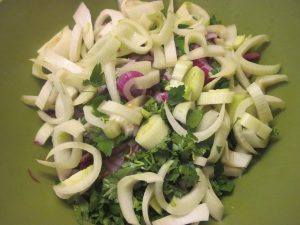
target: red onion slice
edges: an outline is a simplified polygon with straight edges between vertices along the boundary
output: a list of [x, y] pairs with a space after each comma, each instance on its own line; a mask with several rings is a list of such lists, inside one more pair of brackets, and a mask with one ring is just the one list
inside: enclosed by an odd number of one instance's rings
[[140, 95], [145, 94], [145, 90], [141, 90], [134, 88], [134, 78], [138, 77], [143, 76], [143, 74], [137, 71], [131, 71], [124, 73], [118, 78], [117, 83], [117, 87], [120, 94], [120, 95], [124, 97], [128, 100], [130, 100]]
[[255, 61], [253, 60], [258, 60], [260, 57], [261, 56], [260, 53], [256, 52], [251, 52], [253, 53], [247, 53], [243, 55], [243, 59], [244, 57], [246, 60]]
[[198, 58], [200, 59], [193, 60], [193, 66], [196, 66], [200, 68], [205, 74], [205, 84], [206, 84], [213, 80], [213, 78], [210, 78], [209, 73], [212, 69], [212, 68], [207, 59], [208, 58]]

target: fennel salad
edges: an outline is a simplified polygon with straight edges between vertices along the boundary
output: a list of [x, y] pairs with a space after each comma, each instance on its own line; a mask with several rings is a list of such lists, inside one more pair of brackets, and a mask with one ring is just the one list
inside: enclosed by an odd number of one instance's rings
[[285, 103], [280, 98], [266, 94], [270, 86], [289, 80], [286, 75], [280, 73], [280, 65], [264, 65], [257, 63], [261, 55], [257, 48], [270, 40], [267, 35], [253, 35], [239, 34], [236, 25], [224, 25], [215, 16], [211, 16], [199, 5], [185, 1], [176, 11], [172, 0], [165, 7], [162, 1], [119, 0], [119, 10], [103, 9], [94, 22], [87, 6], [81, 2], [73, 16], [75, 23], [73, 27], [65, 26], [37, 51], [38, 56], [33, 60], [32, 74], [45, 82], [37, 96], [24, 95], [21, 100], [26, 104], [37, 108], [37, 114], [44, 123], [37, 132], [34, 142], [42, 147], [49, 139], [53, 146], [45, 160], [37, 160], [41, 165], [56, 168], [58, 183], [52, 187], [58, 197], [67, 201], [74, 209], [76, 219], [79, 224], [89, 223], [106, 225], [121, 224], [172, 225], [197, 224], [210, 219], [221, 221], [224, 214], [224, 207], [220, 198], [234, 191], [234, 178], [240, 177], [246, 170], [254, 156], [260, 153], [279, 132], [271, 124], [274, 112], [285, 108]]

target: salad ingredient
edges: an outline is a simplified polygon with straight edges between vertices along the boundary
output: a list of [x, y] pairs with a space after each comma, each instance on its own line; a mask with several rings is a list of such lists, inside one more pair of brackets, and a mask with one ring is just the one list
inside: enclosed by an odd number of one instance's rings
[[248, 36], [240, 33], [235, 24], [225, 25], [214, 16], [210, 17], [204, 9], [192, 2], [184, 2], [176, 11], [172, 0], [166, 9], [162, 1], [119, 0], [120, 10], [105, 9], [100, 12], [94, 24], [89, 10], [84, 3], [80, 4], [73, 17], [75, 24], [72, 28], [65, 26], [38, 50], [38, 56], [33, 60], [32, 74], [44, 82], [39, 94], [22, 96], [22, 101], [30, 106], [36, 107], [43, 124], [36, 135], [34, 143], [44, 145], [51, 136], [53, 146], [45, 160], [37, 160], [41, 164], [55, 168], [60, 182], [52, 188], [59, 198], [66, 199], [73, 206], [76, 219], [80, 225], [86, 221], [93, 224], [197, 224], [208, 219], [209, 215], [217, 221], [223, 220], [224, 208], [220, 198], [233, 192], [235, 187], [233, 178], [241, 176], [261, 149], [266, 148], [279, 132], [273, 125], [273, 110], [284, 109], [286, 103], [278, 97], [267, 95], [268, 87], [288, 80], [287, 75], [279, 74], [280, 65], [262, 65], [257, 62], [262, 56], [257, 47], [269, 41], [268, 35]]
[[159, 182], [163, 179], [157, 174], [152, 173], [148, 172], [150, 173], [142, 173], [125, 177], [121, 179], [118, 183], [118, 198], [120, 205], [122, 213], [126, 220], [129, 224], [139, 224], [133, 209], [132, 194], [133, 196], [133, 187], [136, 183], [140, 181], [144, 181], [148, 183]]
[[167, 137], [169, 130], [163, 119], [158, 115], [154, 115], [150, 117], [146, 123], [142, 125], [137, 134], [135, 139], [137, 143], [144, 147], [145, 149], [149, 149], [153, 148], [159, 144], [163, 142], [163, 140]]

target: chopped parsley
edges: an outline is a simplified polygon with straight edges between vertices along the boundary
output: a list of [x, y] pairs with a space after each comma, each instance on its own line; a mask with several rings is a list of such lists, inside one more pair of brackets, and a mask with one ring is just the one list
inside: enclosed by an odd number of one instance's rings
[[99, 62], [94, 68], [92, 72], [89, 80], [84, 80], [83, 83], [84, 86], [91, 85], [94, 87], [99, 87], [105, 84], [105, 80], [103, 71], [102, 70], [101, 64]]
[[168, 103], [172, 106], [173, 106], [179, 103], [184, 101], [185, 87], [184, 85], [179, 85], [181, 86], [175, 87], [170, 88], [169, 93]]
[[176, 35], [175, 36], [174, 38], [175, 44], [177, 51], [179, 57], [185, 54], [184, 47], [184, 37]]

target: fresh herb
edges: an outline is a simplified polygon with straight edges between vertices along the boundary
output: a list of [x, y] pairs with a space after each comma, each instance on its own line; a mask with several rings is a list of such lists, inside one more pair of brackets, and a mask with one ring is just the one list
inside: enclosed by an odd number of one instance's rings
[[120, 180], [124, 177], [131, 174], [132, 172], [136, 171], [137, 167], [138, 166], [135, 165], [126, 167], [120, 169], [116, 172], [103, 179], [103, 188], [102, 186], [103, 197], [104, 197], [116, 203], [118, 203], [117, 192], [117, 185]]
[[185, 86], [183, 85], [179, 85], [181, 86], [171, 88], [169, 91], [169, 95], [168, 102], [171, 106], [173, 106], [179, 103], [184, 101], [185, 99], [184, 100]]
[[195, 109], [190, 111], [189, 110], [187, 117], [186, 124], [190, 129], [194, 129], [197, 128], [202, 120], [203, 116], [203, 111], [200, 109]]
[[154, 98], [150, 98], [143, 106], [143, 109], [152, 114], [160, 114], [162, 108], [162, 104], [157, 102], [157, 101], [154, 100]]
[[175, 36], [174, 38], [175, 44], [177, 51], [179, 57], [185, 54], [184, 47], [184, 37], [176, 35]]
[[216, 60], [212, 58], [211, 61], [211, 66], [212, 68], [211, 73], [214, 75], [220, 72], [221, 70], [221, 66]]
[[229, 194], [233, 192], [235, 186], [233, 181], [231, 180], [227, 177], [223, 175], [221, 176], [220, 176], [211, 180], [211, 184], [213, 189], [217, 196], [221, 197], [222, 196], [226, 194]]
[[179, 160], [175, 160], [171, 166], [167, 175], [164, 182], [164, 193], [167, 198], [170, 202], [173, 197], [174, 196], [179, 198], [188, 193], [195, 184], [199, 181], [199, 177], [193, 164], [182, 164]]
[[93, 110], [93, 114], [98, 117], [104, 119], [102, 120], [107, 121], [109, 118], [109, 116], [103, 113], [98, 110], [99, 105], [104, 101], [109, 99], [108, 95], [100, 95], [95, 97], [87, 104], [91, 106], [92, 106]]
[[210, 25], [215, 25], [223, 23], [220, 21], [222, 20], [218, 20], [215, 15], [212, 15], [210, 18]]
[[83, 83], [84, 86], [91, 85], [94, 87], [100, 87], [100, 86], [105, 84], [104, 72], [103, 74], [102, 70], [101, 65], [99, 62], [94, 68], [92, 72], [89, 80], [84, 80]]
[[273, 126], [271, 133], [271, 138], [278, 138], [279, 134], [280, 136], [279, 129], [275, 127], [274, 127]]
[[184, 24], [179, 24], [178, 27], [180, 29], [185, 29], [190, 27], [190, 25]]
[[223, 175], [224, 170], [224, 166], [220, 160], [214, 165], [214, 173], [215, 177], [218, 177]]
[[217, 89], [224, 89], [229, 88], [230, 82], [231, 81], [223, 77], [215, 84], [214, 88]]
[[112, 140], [108, 139], [104, 139], [100, 141], [97, 144], [97, 148], [107, 156], [107, 157], [111, 155], [113, 147], [114, 147], [114, 144]]

